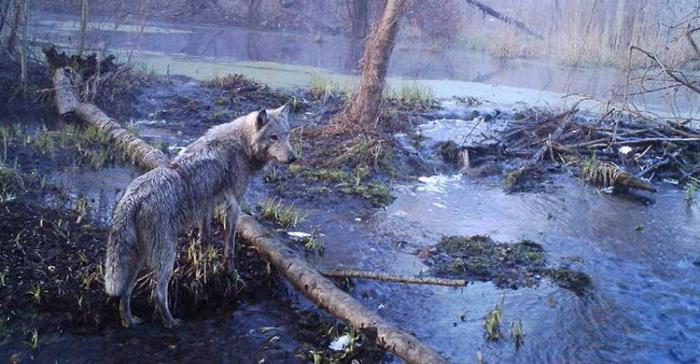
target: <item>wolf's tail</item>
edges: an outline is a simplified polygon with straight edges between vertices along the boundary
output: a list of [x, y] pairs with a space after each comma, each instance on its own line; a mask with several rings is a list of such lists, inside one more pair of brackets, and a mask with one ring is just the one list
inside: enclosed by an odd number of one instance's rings
[[138, 262], [137, 237], [135, 219], [134, 206], [128, 203], [124, 204], [120, 203], [115, 210], [112, 222], [112, 226], [107, 243], [104, 277], [106, 293], [111, 296], [118, 296], [122, 294], [132, 276], [136, 273], [132, 271], [138, 268]]

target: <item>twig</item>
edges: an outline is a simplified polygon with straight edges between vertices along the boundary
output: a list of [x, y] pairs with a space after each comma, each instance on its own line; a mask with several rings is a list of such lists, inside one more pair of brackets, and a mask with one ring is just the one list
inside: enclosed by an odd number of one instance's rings
[[700, 94], [700, 87], [692, 83], [686, 79], [683, 79], [676, 74], [679, 73], [685, 78], [685, 75], [677, 71], [668, 68], [659, 60], [657, 56], [639, 47], [635, 46], [631, 46], [629, 50], [635, 50], [641, 52], [657, 64], [657, 65], [664, 73], [677, 82], [685, 86], [696, 93]]
[[349, 269], [337, 269], [330, 271], [322, 271], [321, 274], [327, 277], [340, 278], [356, 278], [391, 282], [413, 284], [437, 285], [444, 286], [467, 286], [467, 280], [455, 279], [449, 279], [434, 277], [418, 277], [393, 275], [384, 273]]

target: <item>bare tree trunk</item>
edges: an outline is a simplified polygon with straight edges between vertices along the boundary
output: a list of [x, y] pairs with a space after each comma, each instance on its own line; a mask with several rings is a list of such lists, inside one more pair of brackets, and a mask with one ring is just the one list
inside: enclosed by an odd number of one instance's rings
[[257, 14], [262, 0], [249, 0], [248, 3], [248, 12], [247, 16], [248, 20], [248, 26], [251, 27], [254, 25], [257, 18]]
[[618, 51], [623, 50], [627, 50], [632, 43], [634, 26], [635, 18], [636, 20], [637, 10], [636, 1], [624, 0], [618, 0], [615, 18], [614, 34], [613, 38], [612, 49]]
[[21, 84], [26, 92], [27, 81], [28, 53], [29, 52], [28, 37], [27, 27], [28, 19], [29, 0], [23, 0], [22, 15], [22, 20], [21, 24], [22, 28], [22, 42], [19, 50], [20, 70], [20, 74]]
[[78, 55], [82, 55], [84, 51], [85, 35], [86, 35], [88, 18], [89, 14], [89, 0], [80, 0], [81, 11], [80, 20], [80, 32], [78, 50]]
[[361, 76], [360, 81], [352, 97], [348, 102], [340, 116], [340, 120], [353, 123], [364, 128], [370, 128], [375, 127], [379, 117], [380, 105], [389, 62], [394, 46], [394, 41], [398, 28], [398, 22], [401, 14], [405, 7], [406, 0], [387, 0], [379, 19], [376, 23], [373, 31], [365, 46], [364, 54], [360, 63]]
[[8, 0], [3, 4], [2, 15], [0, 33], [0, 44], [3, 53], [8, 53], [14, 56], [17, 52], [17, 44], [18, 33], [23, 25], [24, 21], [24, 0]]

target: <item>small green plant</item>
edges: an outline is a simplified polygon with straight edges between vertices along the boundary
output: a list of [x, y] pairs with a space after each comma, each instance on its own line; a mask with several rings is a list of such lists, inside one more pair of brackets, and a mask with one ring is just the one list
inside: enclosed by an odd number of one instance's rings
[[129, 123], [131, 124], [127, 124], [125, 128], [127, 131], [128, 132], [134, 136], [138, 137], [140, 133], [140, 132], [137, 127], [133, 124]]
[[311, 350], [313, 351], [309, 351], [309, 356], [312, 358], [310, 358], [313, 363], [314, 364], [322, 364], [323, 362], [323, 352], [319, 351], [315, 351]]
[[343, 87], [338, 83], [333, 81], [328, 75], [321, 73], [314, 73], [309, 80], [309, 91], [311, 96], [324, 102], [325, 102], [331, 97], [335, 95], [344, 96], [348, 93], [347, 89]]
[[616, 182], [622, 171], [619, 166], [612, 163], [599, 161], [594, 153], [590, 158], [585, 160], [580, 166], [580, 177], [584, 180], [591, 184], [603, 187], [614, 187]]
[[686, 190], [686, 194], [684, 198], [684, 199], [688, 205], [691, 205], [695, 203], [695, 195], [697, 191], [697, 184], [693, 182], [691, 182], [687, 184]]
[[294, 228], [306, 218], [297, 209], [292, 206], [285, 206], [282, 200], [273, 198], [274, 199], [267, 199], [257, 206], [260, 208], [260, 216], [264, 219], [272, 222], [285, 229]]
[[5, 271], [1, 272], [0, 273], [0, 287], [4, 287], [6, 284], [6, 278], [7, 272]]
[[44, 125], [41, 130], [37, 136], [32, 142], [33, 146], [43, 154], [48, 155], [53, 155], [55, 147], [54, 139], [52, 135]]
[[428, 108], [433, 106], [435, 102], [435, 98], [432, 89], [429, 87], [422, 87], [415, 83], [403, 83], [400, 88], [397, 89], [385, 88], [384, 97], [386, 99], [397, 103], [404, 106], [415, 108]]
[[81, 195], [76, 201], [74, 210], [78, 213], [78, 216], [76, 220], [76, 224], [80, 224], [87, 214], [89, 209], [89, 201], [85, 197]]
[[489, 312], [486, 317], [484, 324], [485, 333], [487, 340], [494, 341], [498, 340], [502, 336], [501, 329], [501, 325], [502, 317], [503, 313], [502, 308], [504, 302], [505, 296], [503, 296], [500, 303], [495, 306], [494, 309]]
[[38, 348], [39, 338], [38, 330], [36, 329], [32, 329], [34, 330], [30, 331], [30, 335], [29, 340], [24, 343], [32, 349], [32, 350], [36, 350]]
[[517, 352], [524, 342], [524, 332], [521, 320], [517, 320], [512, 323], [511, 328], [511, 336], [514, 342], [515, 347]]
[[39, 304], [41, 301], [42, 293], [42, 289], [40, 285], [34, 285], [31, 290], [26, 293], [30, 296], [30, 297], [34, 303]]
[[306, 250], [316, 252], [320, 255], [323, 255], [325, 247], [324, 243], [319, 237], [320, 235], [318, 227], [315, 227], [310, 234], [302, 239], [301, 242], [304, 246]]

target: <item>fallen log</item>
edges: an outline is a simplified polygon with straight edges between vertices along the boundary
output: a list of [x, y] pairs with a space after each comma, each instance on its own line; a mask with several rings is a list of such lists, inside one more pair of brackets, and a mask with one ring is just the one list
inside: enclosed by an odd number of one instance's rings
[[[373, 338], [380, 347], [390, 351], [408, 363], [443, 363], [447, 362], [440, 354], [411, 335], [402, 331], [362, 305], [323, 276], [297, 253], [272, 236], [272, 232], [257, 223], [253, 217], [246, 215], [240, 218], [237, 227], [238, 234], [247, 241], [297, 289], [314, 303], [334, 316], [347, 322], [353, 327], [365, 333], [368, 337]], [[168, 164], [168, 158], [155, 148], [122, 128], [95, 105], [79, 102], [78, 86], [73, 82], [67, 84], [64, 76], [75, 81], [72, 69], [65, 63], [51, 62], [51, 58], [45, 49], [53, 78], [55, 101], [60, 115], [66, 117], [73, 115], [83, 123], [93, 126], [106, 133], [127, 155], [132, 162], [145, 170]]]
[[123, 128], [116, 122], [106, 115], [103, 111], [93, 104], [85, 103], [80, 103], [75, 110], [75, 116], [80, 120], [92, 126], [97, 128], [107, 135], [126, 155], [130, 161], [141, 168], [146, 170], [155, 168], [161, 165], [167, 164], [169, 160], [165, 154]]
[[237, 232], [256, 247], [263, 257], [282, 273], [287, 279], [291, 283], [313, 302], [333, 315], [346, 321], [354, 328], [364, 332], [368, 337], [373, 337], [378, 345], [390, 351], [410, 363], [443, 363], [447, 362], [438, 353], [409, 334], [401, 331], [375, 313], [367, 309], [349, 295], [338, 288], [308, 263], [299, 257], [295, 251], [272, 237], [270, 231], [259, 224], [252, 216], [244, 215], [239, 219]]
[[379, 272], [374, 272], [350, 269], [335, 269], [337, 270], [325, 271], [320, 272], [323, 276], [335, 278], [354, 278], [374, 280], [389, 282], [413, 284], [437, 285], [444, 286], [462, 287], [467, 285], [467, 281], [459, 279], [450, 279], [434, 277], [419, 277], [392, 275]]

